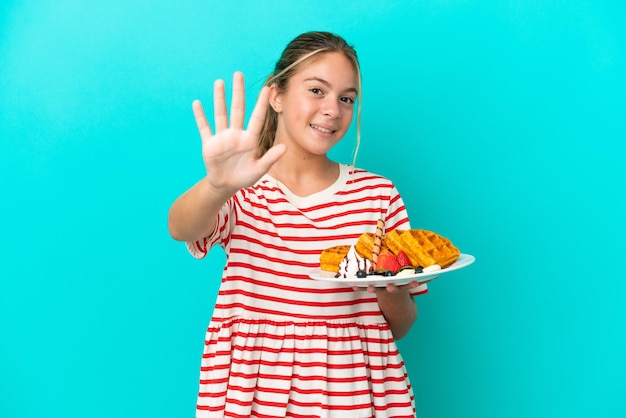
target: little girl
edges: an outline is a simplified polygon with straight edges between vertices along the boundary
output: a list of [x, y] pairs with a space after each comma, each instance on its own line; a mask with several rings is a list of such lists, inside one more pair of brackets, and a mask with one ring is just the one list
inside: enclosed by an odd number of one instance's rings
[[[242, 73], [235, 73], [229, 122], [223, 81], [215, 81], [213, 130], [209, 125], [199, 101], [192, 104], [201, 139], [206, 176], [174, 201], [169, 214], [169, 230], [174, 239], [186, 242], [191, 255], [202, 259], [215, 244], [221, 246], [228, 256], [213, 316], [208, 327], [202, 359], [196, 417], [415, 417], [414, 394], [395, 340], [405, 336], [418, 315], [413, 296], [428, 290], [416, 282], [403, 286], [357, 288], [310, 279], [308, 273], [319, 266], [319, 254], [327, 247], [354, 243], [362, 232], [375, 232], [377, 220], [383, 218], [387, 229], [410, 229], [408, 215], [402, 199], [392, 182], [378, 175], [330, 160], [326, 153], [343, 138], [351, 123], [362, 83], [356, 52], [341, 37], [323, 31], [302, 34], [289, 43], [262, 89], [246, 129], [244, 125], [244, 85]], [[361, 135], [357, 107], [357, 142]]]

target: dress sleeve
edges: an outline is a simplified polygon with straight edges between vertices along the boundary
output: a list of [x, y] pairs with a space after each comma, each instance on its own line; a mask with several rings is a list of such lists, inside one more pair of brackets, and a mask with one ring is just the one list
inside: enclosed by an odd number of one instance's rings
[[234, 211], [234, 197], [226, 202], [218, 213], [217, 216], [216, 227], [212, 233], [204, 238], [194, 241], [186, 242], [187, 249], [193, 257], [200, 259], [205, 257], [213, 246], [217, 244], [223, 247], [225, 247], [230, 238], [232, 224], [235, 218]]
[[385, 217], [385, 228], [387, 232], [395, 229], [411, 229], [408, 214], [403, 200], [395, 185], [390, 190], [389, 203]]
[[425, 283], [424, 283], [413, 289], [411, 289], [410, 293], [413, 295], [420, 295], [424, 294], [428, 292], [428, 285]]

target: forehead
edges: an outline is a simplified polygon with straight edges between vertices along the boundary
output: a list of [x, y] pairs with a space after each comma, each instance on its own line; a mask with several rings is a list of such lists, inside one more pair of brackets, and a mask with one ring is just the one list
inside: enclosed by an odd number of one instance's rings
[[323, 53], [318, 56], [315, 56], [303, 64], [293, 76], [293, 78], [301, 82], [312, 80], [322, 80], [334, 87], [340, 89], [357, 89], [357, 70], [350, 60], [342, 53], [338, 52], [331, 52], [329, 53]]

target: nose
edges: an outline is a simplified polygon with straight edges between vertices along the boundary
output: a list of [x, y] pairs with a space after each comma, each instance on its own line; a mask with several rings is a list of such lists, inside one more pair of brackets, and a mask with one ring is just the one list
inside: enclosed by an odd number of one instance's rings
[[322, 111], [323, 115], [332, 119], [340, 119], [342, 115], [341, 114], [341, 109], [338, 100], [334, 98], [328, 97], [324, 102], [323, 109], [322, 107]]

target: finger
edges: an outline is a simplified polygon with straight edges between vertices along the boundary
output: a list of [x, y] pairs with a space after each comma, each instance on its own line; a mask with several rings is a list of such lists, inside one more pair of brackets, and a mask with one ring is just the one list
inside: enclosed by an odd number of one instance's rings
[[230, 128], [243, 129], [245, 116], [245, 90], [243, 74], [240, 72], [235, 72], [233, 76], [233, 89], [230, 116]]
[[197, 127], [199, 132], [202, 139], [207, 139], [212, 136], [212, 132], [209, 124], [206, 118], [201, 102], [198, 100], [193, 100], [192, 107]]
[[216, 80], [214, 84], [214, 107], [215, 129], [216, 132], [220, 132], [222, 130], [227, 129], [228, 125], [228, 117], [226, 105], [225, 94], [225, 86], [223, 80]]
[[260, 170], [266, 173], [270, 170], [271, 166], [279, 160], [285, 153], [287, 149], [286, 144], [277, 144], [270, 148], [258, 161], [258, 166]]
[[269, 103], [270, 87], [264, 86], [259, 94], [258, 98], [252, 113], [250, 119], [247, 130], [251, 133], [258, 136], [261, 132], [265, 119]]

